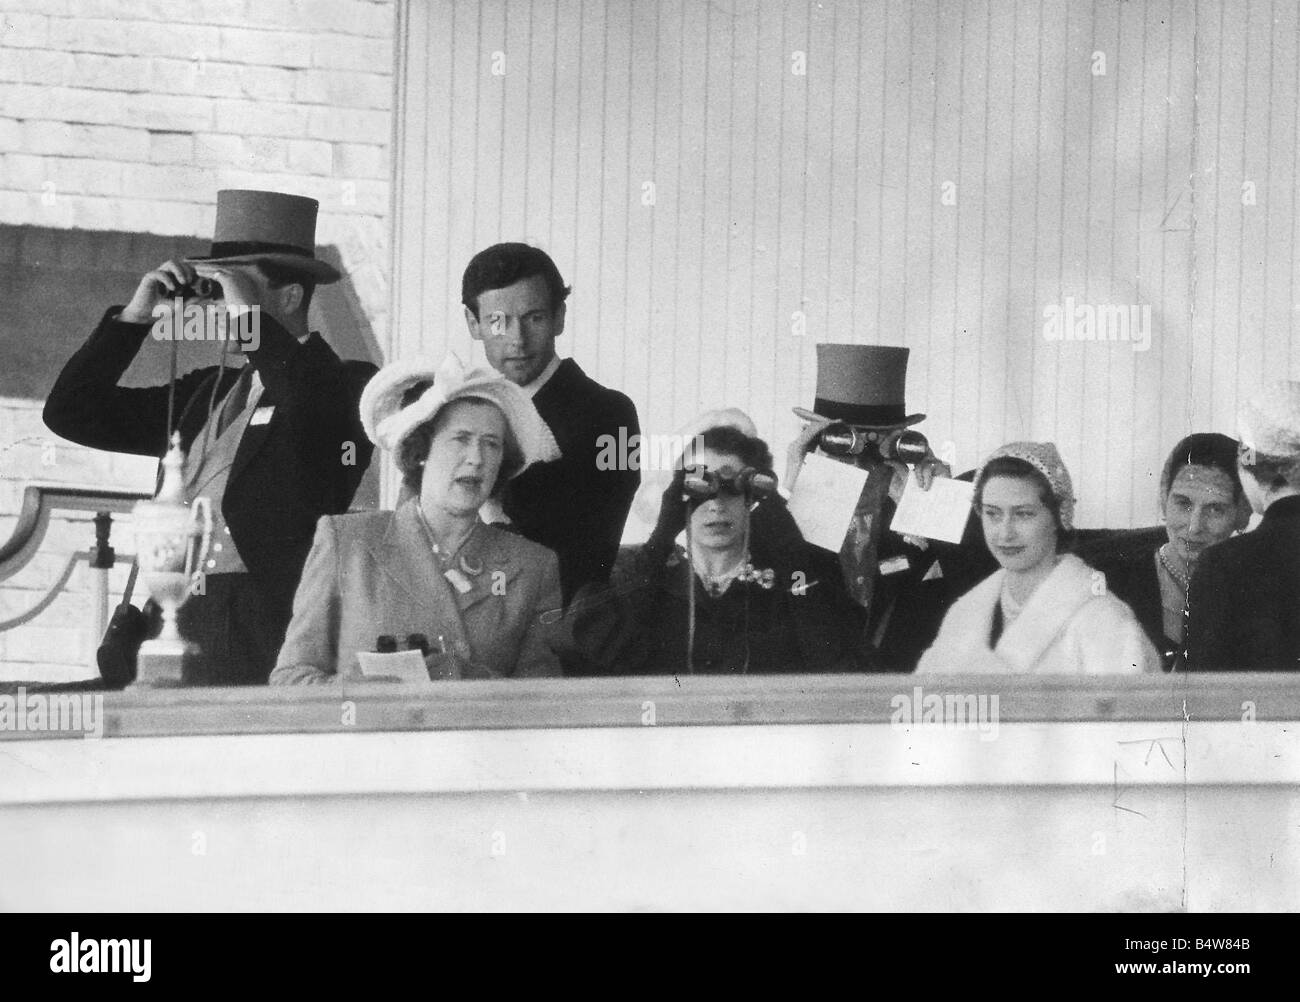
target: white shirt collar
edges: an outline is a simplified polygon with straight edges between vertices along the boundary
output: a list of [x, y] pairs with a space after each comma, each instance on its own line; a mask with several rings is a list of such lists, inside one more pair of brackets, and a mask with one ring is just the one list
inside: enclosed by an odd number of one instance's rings
[[545, 369], [531, 382], [520, 387], [530, 398], [534, 397], [550, 379], [558, 369], [562, 360], [556, 354]]

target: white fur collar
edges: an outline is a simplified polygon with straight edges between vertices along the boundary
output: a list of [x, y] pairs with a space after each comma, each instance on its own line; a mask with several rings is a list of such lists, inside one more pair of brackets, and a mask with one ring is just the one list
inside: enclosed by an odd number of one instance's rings
[[[1073, 554], [1065, 554], [1049, 575], [1035, 590], [1015, 621], [1006, 627], [994, 651], [1020, 671], [1030, 671], [1081, 608], [1104, 590], [1104, 577]], [[975, 587], [958, 604], [965, 607], [961, 628], [981, 637], [986, 647], [994, 608], [1000, 597], [1006, 572], [999, 570]]]

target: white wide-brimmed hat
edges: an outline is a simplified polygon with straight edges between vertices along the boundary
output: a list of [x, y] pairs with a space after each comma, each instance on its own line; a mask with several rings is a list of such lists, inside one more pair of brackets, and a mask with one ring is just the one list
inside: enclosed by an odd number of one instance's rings
[[[562, 455], [553, 435], [528, 396], [517, 386], [492, 369], [484, 367], [467, 369], [457, 355], [449, 354], [439, 366], [426, 357], [405, 358], [384, 366], [367, 384], [360, 400], [360, 414], [365, 432], [376, 445], [398, 457], [403, 442], [413, 431], [432, 419], [446, 405], [459, 399], [472, 398], [488, 401], [498, 407], [504, 415], [510, 434], [520, 449], [524, 463], [518, 472], [534, 463], [557, 460]], [[414, 386], [432, 382], [418, 398], [403, 406], [403, 400]]]

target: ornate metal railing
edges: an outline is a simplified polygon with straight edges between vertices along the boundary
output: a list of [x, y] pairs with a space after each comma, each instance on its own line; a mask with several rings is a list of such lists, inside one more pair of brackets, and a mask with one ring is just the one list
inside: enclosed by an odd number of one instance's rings
[[108, 574], [119, 557], [111, 543], [112, 515], [130, 512], [135, 503], [150, 496], [138, 491], [36, 483], [26, 486], [18, 522], [11, 537], [0, 545], [0, 582], [4, 582], [22, 570], [39, 552], [47, 534], [51, 517], [57, 511], [94, 512], [95, 541], [88, 549], [71, 554], [54, 585], [32, 606], [18, 615], [0, 621], [0, 632], [11, 630], [32, 620], [50, 606], [66, 586], [77, 565], [84, 561], [94, 572], [94, 636], [96, 640], [104, 634], [109, 616]]

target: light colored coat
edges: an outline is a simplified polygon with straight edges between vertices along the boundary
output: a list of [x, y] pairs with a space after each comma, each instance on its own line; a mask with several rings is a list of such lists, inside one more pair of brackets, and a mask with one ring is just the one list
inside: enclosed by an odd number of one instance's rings
[[1105, 590], [1104, 577], [1077, 557], [1067, 554], [1037, 587], [1015, 621], [1006, 627], [995, 648], [988, 647], [994, 612], [1007, 573], [1001, 569], [977, 585], [950, 608], [934, 642], [921, 658], [917, 672], [974, 673], [988, 672], [1049, 674], [1060, 673], [1096, 674], [1159, 672], [1159, 658], [1128, 606]]
[[463, 677], [555, 676], [561, 673], [544, 621], [558, 618], [561, 602], [558, 562], [553, 552], [506, 530], [480, 523], [462, 549], [459, 565], [471, 569], [468, 592], [459, 593], [439, 572], [412, 500], [390, 510], [321, 518], [294, 601], [293, 616], [270, 679], [272, 684], [328, 681], [340, 674], [356, 674], [359, 670], [357, 651], [374, 651], [377, 637], [386, 634], [404, 640], [410, 633], [424, 633], [435, 647], [438, 636], [446, 636], [448, 650], [460, 627], [450, 619], [458, 612], [474, 668]]

